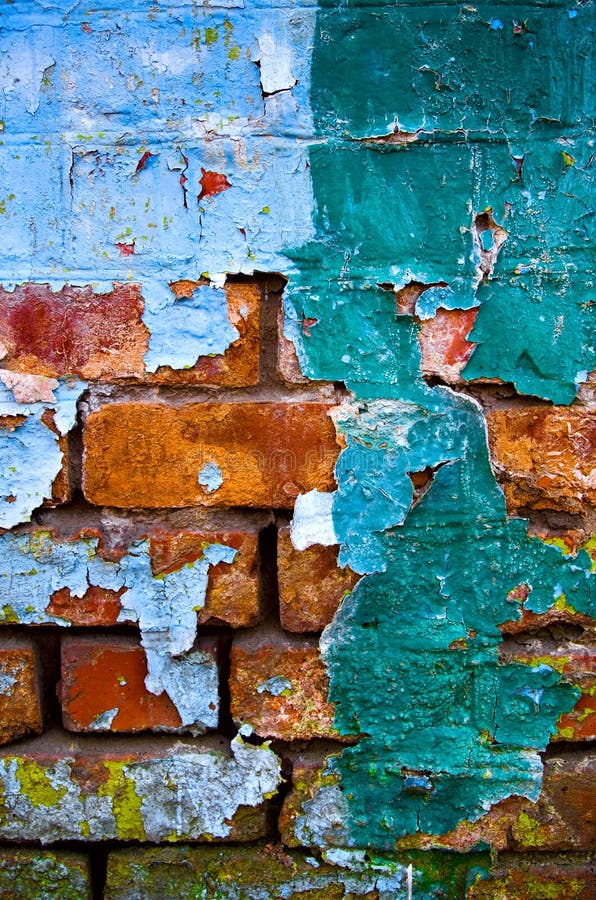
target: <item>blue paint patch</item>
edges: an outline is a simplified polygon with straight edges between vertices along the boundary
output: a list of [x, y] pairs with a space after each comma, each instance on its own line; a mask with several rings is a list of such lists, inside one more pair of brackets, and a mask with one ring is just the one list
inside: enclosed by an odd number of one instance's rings
[[[193, 3], [177, 4], [175, 17], [168, 8], [154, 9], [148, 19], [145, 5], [133, 0], [116, 20], [113, 7], [103, 4], [91, 9], [70, 8], [66, 17], [56, 5], [13, 4], [2, 8], [0, 44], [6, 63], [0, 64], [0, 88], [4, 97], [0, 202], [9, 197], [2, 218], [3, 254], [0, 283], [8, 285], [32, 280], [60, 284], [109, 286], [114, 282], [139, 282], [146, 305], [144, 320], [151, 332], [146, 362], [149, 372], [164, 364], [180, 369], [194, 364], [198, 355], [222, 352], [238, 336], [226, 318], [223, 296], [202, 291], [187, 300], [174, 301], [166, 282], [205, 276], [220, 286], [226, 273], [286, 270], [285, 247], [310, 238], [312, 197], [306, 152], [297, 137], [313, 134], [309, 109], [310, 55], [317, 4], [307, 3], [291, 12], [252, 0], [209, 7]], [[225, 176], [231, 189], [200, 200], [202, 169]], [[207, 313], [212, 330], [204, 328]]]
[[218, 489], [223, 483], [223, 476], [220, 468], [215, 462], [207, 462], [202, 468], [199, 474], [198, 479], [199, 484], [204, 487], [208, 493], [212, 493]]
[[490, 23], [490, 28], [493, 30], [502, 30], [504, 27], [503, 23], [500, 19], [496, 18], [493, 18]]
[[[22, 423], [16, 418], [14, 426], [10, 426], [10, 418], [6, 427], [0, 430], [0, 527], [8, 528], [30, 520], [33, 511], [52, 496], [52, 485], [62, 466], [63, 455], [59, 445], [59, 437], [66, 434], [75, 425], [78, 399], [86, 387], [85, 383], [73, 380], [61, 382], [55, 390], [54, 401], [20, 403], [15, 401], [9, 388], [0, 384], [0, 415], [6, 417], [26, 417]], [[42, 421], [43, 414], [51, 410], [54, 414], [54, 422], [58, 435]]]
[[230, 344], [240, 336], [237, 329], [230, 324], [228, 317], [227, 297], [224, 289], [200, 284], [192, 293], [191, 297], [174, 300], [171, 295], [166, 299], [164, 290], [159, 298], [152, 292], [148, 294], [145, 286], [145, 306], [143, 321], [150, 331], [149, 348], [145, 356], [146, 371], [153, 372], [160, 366], [166, 365], [178, 370], [193, 366], [201, 356], [223, 354]]

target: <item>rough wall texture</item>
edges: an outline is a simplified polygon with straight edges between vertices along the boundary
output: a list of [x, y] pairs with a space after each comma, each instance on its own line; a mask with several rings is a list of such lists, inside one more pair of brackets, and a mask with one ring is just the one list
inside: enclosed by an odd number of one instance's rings
[[0, 8], [0, 218], [2, 229], [0, 280], [0, 897], [187, 898], [544, 898], [589, 900], [593, 892], [595, 677], [594, 668], [595, 564], [594, 129], [596, 6], [592, 0], [480, 3], [226, 0], [216, 3], [82, 5], [74, 0], [15, 0]]

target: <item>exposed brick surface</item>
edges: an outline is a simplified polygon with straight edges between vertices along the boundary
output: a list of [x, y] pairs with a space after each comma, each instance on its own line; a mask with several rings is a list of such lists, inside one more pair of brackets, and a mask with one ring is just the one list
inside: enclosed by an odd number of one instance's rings
[[257, 735], [287, 740], [312, 738], [335, 735], [333, 727], [333, 709], [327, 700], [328, 680], [316, 640], [292, 638], [274, 633], [236, 637], [232, 648], [230, 686], [232, 715], [237, 725], [249, 724]]
[[557, 509], [573, 513], [582, 513], [587, 504], [592, 505], [596, 502], [596, 488], [593, 471], [596, 442], [596, 412], [592, 410], [538, 407], [497, 410], [487, 414], [489, 444], [496, 472], [504, 487], [509, 508], [512, 512], [520, 508]]
[[465, 900], [593, 900], [596, 880], [596, 868], [588, 863], [567, 865], [562, 863], [546, 865], [524, 865], [523, 861], [519, 860], [508, 866], [499, 865], [487, 878], [480, 880], [469, 888]]
[[[122, 637], [107, 638], [89, 636], [85, 637], [63, 638], [62, 643], [62, 676], [60, 690], [64, 725], [68, 730], [80, 732], [91, 731], [132, 732], [147, 730], [169, 731], [188, 730], [181, 727], [181, 718], [166, 692], [156, 695], [146, 689], [147, 662], [144, 650], [135, 639]], [[217, 651], [213, 642], [204, 639], [197, 648], [214, 657]], [[218, 709], [218, 696], [216, 691], [213, 697], [205, 699], [213, 711]]]
[[41, 733], [42, 721], [38, 685], [40, 676], [38, 670], [38, 654], [32, 641], [24, 638], [10, 638], [0, 635], [0, 744], [5, 744], [29, 734]]
[[[148, 347], [149, 333], [142, 320], [144, 304], [140, 286], [133, 284], [115, 284], [112, 291], [100, 294], [89, 287], [78, 288], [67, 286], [54, 293], [49, 285], [25, 284], [10, 292], [0, 289], [0, 340], [6, 349], [3, 366], [16, 372], [55, 376], [74, 374], [89, 380], [129, 377], [142, 378], [161, 383], [213, 384], [232, 387], [256, 384], [259, 377], [259, 288], [254, 284], [226, 284], [229, 320], [238, 330], [239, 336], [222, 355], [200, 358], [195, 366], [179, 373], [164, 367], [155, 374], [145, 376], [144, 357]], [[198, 282], [178, 281], [170, 285], [174, 295], [180, 298], [190, 295]]]
[[[596, 824], [594, 819], [595, 793], [595, 762], [588, 755], [577, 754], [546, 759], [542, 790], [536, 803], [515, 795], [498, 803], [475, 823], [463, 821], [453, 832], [437, 836], [418, 834], [399, 839], [396, 845], [401, 849], [442, 849], [466, 853], [486, 844], [494, 849], [544, 852], [553, 851], [588, 850], [594, 845]], [[323, 807], [317, 798], [324, 798], [324, 790], [334, 779], [325, 774], [324, 755], [308, 754], [296, 758], [293, 769], [293, 788], [286, 798], [280, 817], [280, 828], [283, 842], [288, 846], [315, 845], [322, 836], [331, 844], [342, 845], [343, 825], [334, 821], [332, 816], [318, 818]]]
[[54, 293], [48, 285], [25, 284], [10, 292], [2, 290], [0, 294], [0, 339], [8, 351], [2, 365], [16, 371], [55, 376], [75, 374], [88, 379], [140, 375], [143, 371], [143, 356], [147, 349], [148, 332], [141, 320], [143, 302], [138, 285], [114, 285], [112, 292], [96, 293], [90, 288], [65, 287]]
[[[327, 404], [313, 403], [288, 403], [190, 404], [178, 407], [148, 403], [109, 404], [88, 416], [84, 430], [85, 450], [83, 484], [86, 498], [93, 504], [131, 508], [137, 507], [152, 508], [195, 506], [237, 506], [286, 508], [292, 505], [297, 494], [311, 489], [328, 490], [334, 486], [333, 469], [339, 450]], [[200, 484], [198, 479], [207, 466], [221, 473], [221, 486], [208, 488]]]
[[88, 859], [84, 855], [68, 851], [54, 851], [35, 849], [14, 849], [5, 847], [0, 849], [0, 900], [48, 900], [53, 897], [59, 900], [90, 900], [92, 892]]
[[291, 541], [289, 526], [282, 526], [278, 533], [278, 580], [281, 624], [284, 629], [293, 632], [320, 631], [330, 623], [344, 595], [354, 587], [359, 577], [348, 568], [342, 569], [337, 566], [337, 548], [316, 545], [303, 551], [295, 550]]
[[[260, 334], [260, 313], [261, 293], [258, 285], [251, 283], [228, 283], [225, 287], [227, 298], [229, 322], [239, 331], [239, 336], [222, 354], [200, 357], [196, 364], [188, 369], [174, 370], [166, 366], [162, 367], [154, 374], [148, 375], [147, 379], [153, 383], [201, 385], [217, 385], [223, 387], [244, 387], [256, 384], [259, 379]], [[169, 285], [173, 292], [179, 298], [190, 295], [198, 283], [191, 281], [178, 281]]]
[[200, 840], [249, 841], [264, 836], [267, 831], [267, 798], [274, 796], [279, 778], [279, 762], [271, 750], [238, 743], [215, 739], [185, 740], [148, 739], [139, 737], [128, 741], [78, 737], [64, 741], [59, 733], [52, 732], [0, 754], [0, 840], [53, 842], [63, 840], [103, 841], [117, 839], [158, 841]]
[[[175, 570], [200, 558], [206, 545], [221, 543], [237, 550], [232, 563], [221, 563], [210, 568], [205, 604], [197, 610], [197, 623], [222, 623], [235, 628], [252, 626], [258, 623], [260, 615], [257, 564], [258, 534], [247, 527], [247, 531], [215, 531], [184, 529], [177, 530], [153, 529], [149, 534], [150, 552], [154, 576], [158, 576]], [[73, 597], [67, 587], [59, 589], [53, 593], [47, 608], [48, 613], [76, 626], [112, 626], [119, 622], [123, 589], [116, 591], [91, 585], [81, 598]], [[125, 543], [119, 550], [124, 554], [128, 547]]]
[[466, 339], [474, 324], [478, 312], [477, 308], [466, 310], [448, 310], [440, 308], [432, 319], [422, 321], [420, 325], [419, 340], [422, 358], [421, 367], [424, 375], [438, 377], [450, 383], [461, 381], [461, 372], [470, 357], [475, 345]]

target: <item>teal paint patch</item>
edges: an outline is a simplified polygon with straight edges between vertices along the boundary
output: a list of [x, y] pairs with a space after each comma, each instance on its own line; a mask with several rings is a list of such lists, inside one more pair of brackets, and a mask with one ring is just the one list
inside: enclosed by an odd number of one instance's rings
[[[77, 413], [77, 402], [87, 385], [77, 380], [59, 381], [48, 380], [54, 387], [46, 399], [32, 402], [19, 402], [15, 400], [13, 391], [4, 385], [0, 384], [0, 415], [6, 418], [7, 425], [0, 430], [0, 527], [7, 528], [29, 521], [34, 510], [52, 496], [52, 485], [62, 466], [63, 456], [58, 440], [75, 425]], [[52, 411], [55, 431], [51, 430], [41, 417]]]
[[[581, 31], [569, 31], [567, 7], [524, 8], [528, 31], [514, 27], [522, 12], [517, 5], [470, 7], [378, 5], [374, 12], [323, 1], [317, 17], [310, 98], [319, 139], [310, 151], [316, 239], [291, 250], [294, 266], [286, 306], [286, 333], [295, 343], [303, 372], [310, 378], [344, 382], [352, 395], [334, 414], [345, 447], [336, 466], [337, 491], [331, 496], [332, 526], [340, 545], [340, 562], [365, 575], [345, 599], [321, 641], [339, 731], [364, 737], [328, 761], [329, 782], [308, 802], [295, 834], [306, 844], [392, 848], [399, 836], [419, 831], [442, 834], [464, 820], [476, 820], [494, 804], [513, 794], [537, 798], [543, 773], [540, 757], [560, 714], [571, 709], [579, 695], [550, 668], [500, 662], [501, 625], [521, 615], [515, 587], [526, 585], [528, 610], [546, 611], [563, 595], [571, 606], [594, 617], [596, 606], [590, 559], [583, 551], [571, 560], [528, 534], [526, 522], [507, 518], [503, 496], [491, 470], [482, 409], [470, 399], [441, 386], [429, 388], [422, 378], [415, 315], [432, 318], [439, 306], [464, 309], [481, 305], [473, 340], [480, 344], [465, 372], [510, 380], [522, 391], [569, 404], [582, 374], [594, 361], [592, 312], [593, 202], [590, 138], [575, 137], [574, 128], [592, 117], [593, 84], [586, 58], [579, 52], [566, 69], [570, 41], [586, 48], [593, 37], [594, 5], [586, 4]], [[394, 292], [411, 281], [432, 285], [411, 311], [397, 316]], [[430, 133], [406, 145], [396, 129]], [[423, 475], [424, 487], [415, 494], [412, 473]]]

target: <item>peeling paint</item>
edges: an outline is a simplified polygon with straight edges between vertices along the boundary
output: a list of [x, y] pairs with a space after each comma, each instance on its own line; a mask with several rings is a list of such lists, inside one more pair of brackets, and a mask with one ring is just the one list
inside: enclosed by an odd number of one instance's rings
[[204, 606], [210, 567], [221, 562], [232, 562], [237, 550], [217, 544], [207, 546], [201, 558], [165, 575], [153, 576], [148, 540], [136, 541], [118, 562], [107, 561], [97, 555], [97, 538], [83, 538], [75, 541], [59, 542], [48, 532], [34, 532], [20, 535], [8, 534], [0, 536], [0, 619], [21, 624], [69, 624], [48, 612], [53, 594], [66, 587], [74, 598], [82, 597], [91, 585], [114, 591], [121, 591], [119, 621], [138, 623], [147, 660], [146, 688], [156, 694], [166, 692], [176, 707], [183, 725], [198, 734], [218, 724], [218, 676], [216, 662], [212, 655], [200, 650], [192, 651], [197, 629], [197, 610]]
[[0, 781], [3, 791], [0, 837], [6, 840], [97, 840], [128, 839], [155, 841], [206, 838], [225, 838], [232, 831], [232, 819], [240, 807], [258, 805], [275, 792], [281, 779], [279, 758], [267, 747], [252, 746], [235, 737], [231, 744], [231, 757], [219, 751], [178, 746], [163, 756], [108, 760], [98, 763], [97, 783], [82, 776], [76, 757], [61, 759], [42, 765], [27, 757], [4, 757], [0, 762]]
[[[0, 493], [0, 527], [7, 528], [30, 520], [33, 511], [52, 496], [52, 484], [62, 468], [63, 454], [58, 441], [76, 424], [77, 402], [86, 387], [85, 383], [73, 380], [59, 382], [47, 378], [42, 386], [28, 384], [24, 387], [21, 380], [5, 377], [0, 392], [0, 415], [7, 425], [0, 430], [0, 475], [2, 482]], [[53, 414], [54, 431], [44, 417], [49, 411]], [[25, 401], [24, 396], [33, 397], [32, 401]]]
[[217, 490], [223, 483], [223, 476], [220, 467], [214, 462], [209, 462], [204, 464], [199, 473], [198, 479], [199, 483], [204, 487], [208, 494]]
[[[496, 802], [513, 794], [537, 798], [543, 769], [540, 757], [561, 713], [570, 710], [579, 695], [549, 666], [506, 663], [499, 659], [500, 625], [519, 618], [522, 606], [541, 613], [561, 600], [593, 617], [596, 607], [590, 557], [582, 551], [571, 559], [531, 536], [522, 519], [509, 519], [491, 468], [482, 409], [474, 400], [440, 385], [430, 388], [422, 378], [418, 334], [439, 309], [480, 310], [469, 339], [476, 344], [463, 377], [494, 377], [514, 383], [518, 391], [569, 404], [584, 373], [596, 365], [593, 337], [592, 139], [575, 130], [590, 115], [592, 87], [585, 54], [559, 60], [559, 50], [571, 40], [586, 48], [594, 20], [593, 3], [583, 9], [585, 31], [569, 30], [567, 12], [558, 5], [524, 11], [533, 28], [518, 33], [505, 27], [505, 15], [483, 18], [483, 10], [469, 7], [383, 5], [374, 12], [329, 2], [319, 8], [311, 71], [311, 102], [318, 139], [309, 150], [316, 238], [290, 252], [295, 266], [286, 301], [286, 334], [295, 344], [303, 373], [310, 378], [344, 382], [351, 395], [333, 415], [343, 451], [336, 466], [337, 491], [322, 501], [307, 495], [298, 499], [293, 530], [294, 545], [304, 548], [320, 535], [337, 535], [340, 562], [364, 576], [343, 602], [321, 640], [339, 732], [364, 736], [328, 761], [325, 783], [305, 805], [295, 833], [304, 844], [391, 848], [399, 836], [419, 831], [442, 835], [462, 820], [475, 821]], [[360, 140], [400, 131], [419, 134], [413, 143]], [[399, 308], [401, 290], [419, 286], [410, 305]], [[561, 156], [561, 151], [582, 162], [579, 168]], [[524, 600], [514, 589], [521, 584], [529, 586]]]

